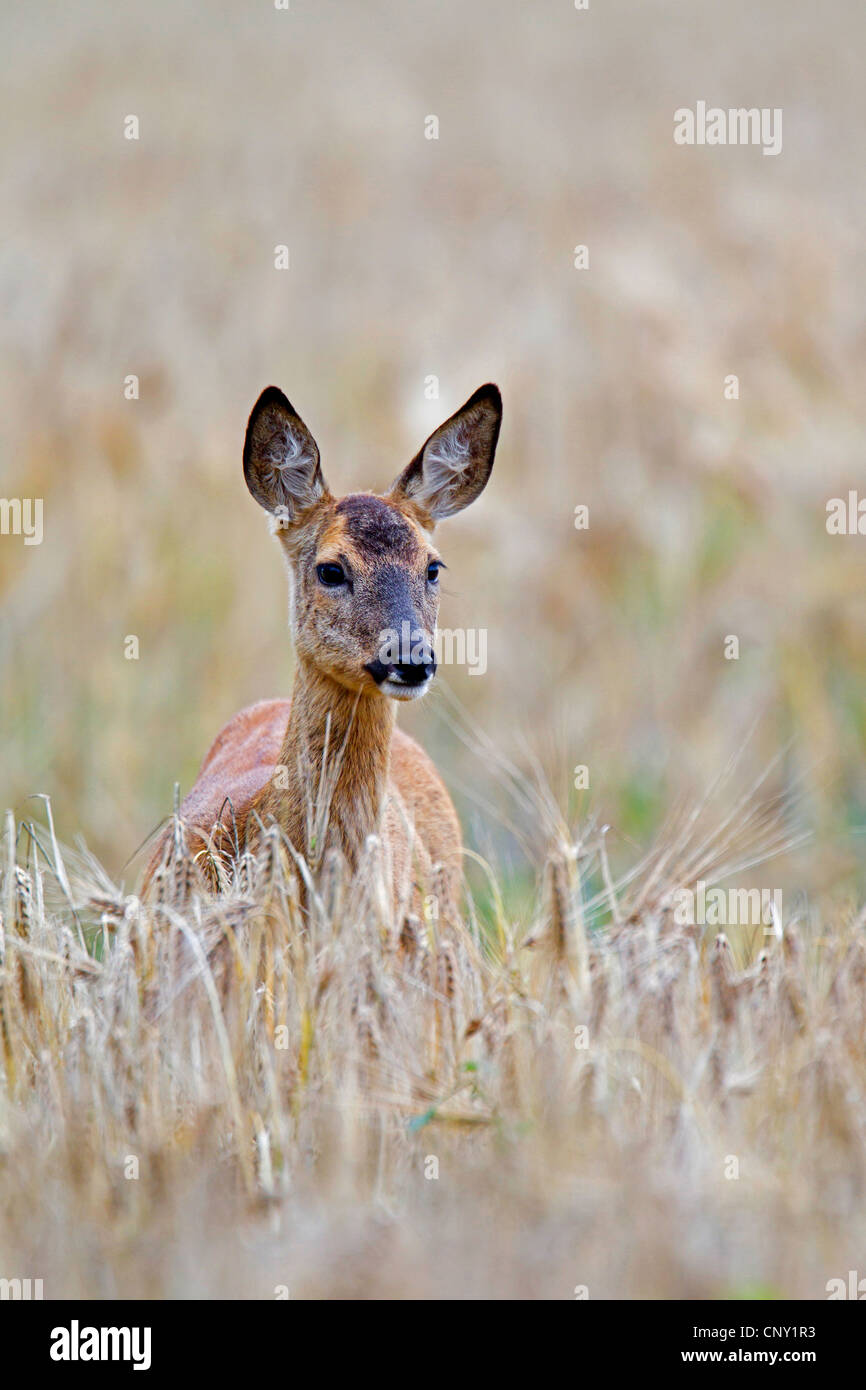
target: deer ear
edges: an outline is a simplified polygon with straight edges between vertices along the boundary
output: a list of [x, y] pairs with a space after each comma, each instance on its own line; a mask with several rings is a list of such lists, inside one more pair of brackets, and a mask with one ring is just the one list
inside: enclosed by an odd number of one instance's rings
[[302, 512], [327, 495], [327, 488], [321, 472], [319, 450], [311, 434], [286, 397], [278, 388], [271, 386], [264, 390], [252, 410], [247, 427], [243, 455], [244, 476], [250, 493], [265, 510], [291, 523]]
[[457, 513], [476, 499], [485, 487], [491, 473], [502, 417], [502, 404], [499, 389], [491, 382], [478, 389], [456, 413], [432, 433], [420, 451], [391, 487], [391, 495], [407, 497], [426, 513], [433, 522]]

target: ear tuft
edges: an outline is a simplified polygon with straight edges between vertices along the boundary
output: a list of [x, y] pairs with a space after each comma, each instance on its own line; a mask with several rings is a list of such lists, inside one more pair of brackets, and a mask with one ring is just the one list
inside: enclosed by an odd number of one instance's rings
[[478, 497], [486, 485], [492, 469], [502, 416], [501, 395], [497, 386], [489, 382], [476, 391], [454, 415], [432, 433], [420, 451], [392, 486], [391, 495], [405, 497], [413, 501], [434, 522], [462, 510]]
[[263, 391], [252, 410], [247, 427], [243, 455], [244, 474], [250, 493], [265, 510], [289, 522], [326, 495], [327, 489], [321, 472], [319, 450], [310, 432], [281, 390], [271, 385]]

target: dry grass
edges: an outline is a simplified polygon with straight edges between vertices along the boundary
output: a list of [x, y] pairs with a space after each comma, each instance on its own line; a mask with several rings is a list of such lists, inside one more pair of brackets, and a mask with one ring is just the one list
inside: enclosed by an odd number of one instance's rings
[[779, 830], [774, 811], [757, 807], [745, 826], [706, 834], [698, 813], [622, 886], [606, 874], [602, 834], [576, 842], [561, 825], [549, 847], [533, 915], [518, 921], [496, 906], [485, 926], [471, 910], [460, 933], [443, 933], [435, 920], [390, 921], [378, 880], [375, 842], [353, 886], [328, 862], [302, 896], [304, 870], [272, 834], [259, 860], [234, 863], [230, 891], [217, 900], [199, 891], [196, 867], [178, 850], [148, 904], [120, 892], [89, 858], [61, 852], [48, 826], [6, 824], [2, 874], [3, 948], [0, 988], [4, 1081], [0, 1094], [0, 1239], [5, 1271], [44, 1278], [46, 1296], [271, 1297], [284, 1285], [293, 1297], [572, 1297], [578, 1285], [602, 1297], [823, 1297], [827, 1280], [857, 1267], [866, 1233], [866, 1064], [866, 949], [862, 920], [792, 923], [726, 935], [675, 924], [670, 892], [699, 872], [715, 875], [744, 838], [753, 854], [769, 847]]

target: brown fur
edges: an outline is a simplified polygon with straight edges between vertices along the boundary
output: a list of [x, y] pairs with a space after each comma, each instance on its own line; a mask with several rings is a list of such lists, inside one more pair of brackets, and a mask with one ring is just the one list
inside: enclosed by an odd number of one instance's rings
[[[353, 750], [337, 795], [332, 802], [341, 826], [341, 848], [349, 848], [342, 836], [347, 829], [354, 840], [358, 807], [367, 799], [368, 809], [367, 833], [381, 830], [389, 848], [396, 891], [411, 876], [415, 910], [419, 908], [418, 899], [430, 891], [432, 865], [443, 866], [436, 885], [447, 890], [446, 912], [456, 906], [461, 878], [461, 839], [459, 823], [450, 798], [429, 756], [409, 735], [394, 726], [385, 773], [361, 749]], [[188, 848], [197, 855], [208, 846], [219, 854], [230, 854], [255, 842], [259, 833], [256, 813], [266, 825], [271, 815], [280, 823], [282, 793], [273, 792], [274, 771], [279, 766], [289, 767], [296, 747], [294, 731], [290, 732], [292, 699], [268, 699], [241, 710], [225, 726], [208, 751], [194, 785], [181, 807], [181, 819], [189, 831]], [[291, 816], [291, 795], [283, 802], [291, 817], [283, 827], [295, 846], [306, 844], [300, 819]], [[148, 884], [162, 859], [170, 832], [166, 831], [153, 855], [145, 877]], [[363, 789], [356, 771], [359, 762], [375, 782]], [[416, 826], [418, 839], [413, 844], [407, 827]], [[346, 821], [343, 808], [355, 813]], [[384, 825], [378, 817], [384, 806]]]
[[[241, 711], [222, 730], [204, 760], [197, 781], [181, 807], [181, 819], [196, 855], [207, 846], [220, 857], [257, 845], [262, 826], [277, 825], [293, 847], [315, 865], [328, 850], [337, 850], [355, 870], [371, 835], [380, 835], [395, 905], [420, 910], [424, 896], [435, 891], [443, 914], [455, 913], [461, 877], [461, 839], [456, 812], [432, 762], [414, 740], [395, 728], [395, 700], [421, 694], [428, 683], [440, 596], [429, 566], [441, 562], [430, 538], [438, 514], [449, 515], [477, 497], [489, 477], [501, 410], [497, 388], [485, 387], [434, 434], [385, 497], [360, 493], [335, 501], [323, 481], [316, 442], [280, 391], [268, 387], [250, 415], [243, 466], [251, 494], [274, 515], [292, 582], [292, 625], [297, 661], [292, 700], [266, 700]], [[403, 684], [406, 667], [382, 664], [383, 633], [399, 631], [406, 622], [420, 642], [408, 670], [412, 681], [423, 667], [421, 685]], [[144, 880], [147, 888], [169, 845], [169, 829], [154, 852]], [[345, 582], [327, 587], [320, 566], [339, 565]]]

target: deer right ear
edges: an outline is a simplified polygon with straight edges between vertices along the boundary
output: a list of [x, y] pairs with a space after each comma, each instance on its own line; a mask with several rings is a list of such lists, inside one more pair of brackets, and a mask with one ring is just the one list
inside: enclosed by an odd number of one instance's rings
[[392, 485], [391, 495], [407, 497], [421, 507], [432, 523], [459, 512], [477, 498], [486, 485], [491, 473], [502, 417], [502, 402], [498, 387], [490, 382], [477, 390], [456, 413], [431, 434], [419, 453]]
[[252, 410], [247, 427], [243, 455], [244, 476], [251, 495], [267, 511], [291, 523], [302, 512], [326, 496], [328, 491], [321, 472], [319, 450], [311, 434], [286, 397], [278, 388], [271, 386], [264, 390]]

